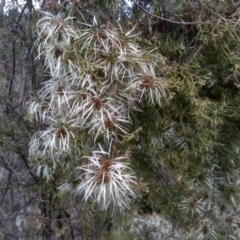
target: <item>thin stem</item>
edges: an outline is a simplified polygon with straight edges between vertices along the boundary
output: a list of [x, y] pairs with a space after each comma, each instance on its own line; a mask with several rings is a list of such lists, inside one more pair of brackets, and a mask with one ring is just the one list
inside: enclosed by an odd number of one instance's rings
[[134, 0], [132, 0], [134, 3], [135, 4], [143, 11], [149, 15], [156, 18], [161, 20], [164, 21], [169, 22], [174, 24], [189, 25], [204, 24], [209, 24], [212, 22], [203, 22], [199, 21], [191, 22], [186, 22], [182, 20], [181, 22], [177, 21], [176, 21], [162, 17], [156, 15], [152, 13], [151, 13], [148, 11], [138, 3]]

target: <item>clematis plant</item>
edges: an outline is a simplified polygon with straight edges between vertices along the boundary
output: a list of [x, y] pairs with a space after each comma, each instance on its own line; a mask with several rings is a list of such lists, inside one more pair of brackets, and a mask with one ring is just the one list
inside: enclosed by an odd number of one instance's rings
[[[131, 167], [131, 159], [123, 142], [124, 137], [133, 131], [131, 114], [140, 110], [139, 105], [144, 104], [150, 107], [154, 105], [161, 105], [166, 96], [163, 77], [155, 76], [156, 58], [164, 65], [164, 60], [159, 54], [142, 49], [135, 41], [136, 36], [135, 29], [125, 30], [116, 22], [99, 25], [94, 17], [92, 25], [76, 21], [71, 17], [66, 17], [62, 14], [55, 15], [44, 12], [37, 25], [38, 37], [36, 44], [39, 54], [38, 59], [43, 58], [46, 70], [50, 75], [50, 79], [43, 83], [42, 87], [29, 102], [29, 113], [44, 126], [32, 136], [30, 144], [30, 154], [37, 163], [38, 173], [48, 180], [55, 177], [54, 172], [68, 171], [71, 176], [59, 185], [59, 189], [81, 195], [85, 201], [90, 200], [98, 205], [100, 209], [105, 210], [109, 208], [123, 210], [129, 207], [130, 200], [135, 197], [134, 188], [136, 187], [137, 177]], [[71, 179], [78, 184], [71, 184]]]

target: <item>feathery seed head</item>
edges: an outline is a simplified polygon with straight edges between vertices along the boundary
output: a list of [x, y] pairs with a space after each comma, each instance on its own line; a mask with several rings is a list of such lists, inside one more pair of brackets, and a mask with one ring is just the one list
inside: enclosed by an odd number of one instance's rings
[[81, 174], [79, 178], [81, 182], [76, 190], [77, 193], [82, 194], [85, 200], [86, 201], [90, 199], [99, 206], [100, 210], [107, 210], [111, 205], [115, 209], [123, 210], [129, 207], [130, 200], [136, 196], [132, 188], [136, 183], [136, 178], [133, 172], [130, 167], [128, 167], [126, 163], [120, 162], [127, 157], [111, 158], [110, 153], [104, 152], [100, 145], [100, 151], [94, 151], [92, 156], [87, 158], [89, 161], [89, 163], [79, 168]]

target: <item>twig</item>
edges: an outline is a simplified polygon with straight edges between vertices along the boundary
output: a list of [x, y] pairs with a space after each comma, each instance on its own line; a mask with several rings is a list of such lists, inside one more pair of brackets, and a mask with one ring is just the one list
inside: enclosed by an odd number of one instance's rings
[[21, 184], [21, 181], [17, 173], [8, 162], [3, 159], [5, 158], [1, 156], [0, 158], [1, 158], [3, 162], [5, 167], [8, 171], [13, 173], [17, 178], [19, 183]]
[[195, 22], [186, 22], [182, 20], [181, 22], [177, 21], [176, 21], [162, 17], [156, 15], [152, 13], [151, 13], [148, 11], [138, 3], [134, 0], [132, 0], [133, 3], [137, 5], [140, 9], [149, 15], [156, 18], [161, 20], [164, 21], [169, 22], [174, 24], [189, 25], [204, 24], [209, 23], [211, 22], [203, 22], [199, 21]]
[[[12, 43], [12, 75], [10, 81], [8, 93], [8, 99], [6, 109], [6, 113], [8, 114], [10, 110], [9, 109], [9, 104], [11, 107], [12, 100], [12, 96], [13, 88], [16, 72], [16, 50], [15, 43], [16, 45], [16, 40], [14, 39]], [[26, 8], [30, 2], [29, 0], [28, 0], [21, 11], [20, 15], [19, 16], [15, 26], [13, 30], [12, 31], [16, 34], [19, 27], [19, 24], [22, 18], [24, 12]]]
[[236, 4], [233, 10], [227, 13], [226, 14], [226, 18], [228, 18], [232, 16], [237, 10], [240, 6], [240, 2]]
[[[19, 106], [18, 105], [14, 107], [10, 106], [12, 105], [8, 103], [4, 98], [0, 96], [1, 99], [6, 102], [7, 108], [9, 112], [10, 110], [15, 114], [16, 114], [21, 122], [25, 125], [27, 131], [28, 130], [31, 134], [32, 132], [32, 131], [28, 124], [24, 121], [23, 117], [15, 111], [15, 108]], [[20, 106], [22, 103], [19, 105]]]
[[26, 158], [24, 155], [25, 154], [19, 153], [24, 163], [30, 174], [35, 181], [37, 183], [38, 183], [38, 179], [35, 175], [30, 168], [30, 167]]
[[201, 50], [203, 47], [203, 43], [197, 50], [194, 54], [191, 60], [189, 61], [192, 62], [194, 60], [197, 55]]
[[14, 40], [13, 39], [12, 46], [12, 59], [13, 57], [12, 66], [12, 74], [9, 86], [8, 95], [8, 99], [6, 108], [6, 112], [8, 115], [9, 111], [9, 105], [11, 105], [12, 99], [13, 84], [15, 79], [16, 67], [16, 58], [15, 45], [16, 41]]
[[21, 12], [17, 21], [17, 25], [19, 25], [19, 21], [20, 22], [23, 15], [24, 11], [30, 2], [31, 1], [27, 1], [24, 6], [22, 10], [21, 11]]
[[8, 177], [6, 187], [2, 198], [0, 202], [0, 206], [3, 204], [5, 197], [9, 189], [8, 188], [10, 184], [10, 181], [12, 177], [12, 173], [10, 170], [8, 173]]

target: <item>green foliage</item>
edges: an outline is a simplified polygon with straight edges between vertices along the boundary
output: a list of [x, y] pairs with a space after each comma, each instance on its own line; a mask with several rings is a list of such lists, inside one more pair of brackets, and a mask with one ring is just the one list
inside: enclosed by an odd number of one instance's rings
[[[43, 84], [44, 88], [33, 95], [35, 100], [30, 100], [30, 114], [24, 118], [20, 118], [22, 126], [30, 128], [30, 132], [37, 130], [30, 142], [30, 163], [38, 175], [36, 190], [49, 204], [49, 208], [55, 209], [52, 219], [59, 224], [58, 215], [67, 221], [60, 220], [63, 225], [54, 229], [54, 237], [65, 237], [75, 222], [81, 224], [83, 238], [88, 238], [96, 231], [99, 239], [114, 238], [114, 227], [121, 225], [122, 237], [128, 238], [132, 213], [159, 213], [175, 226], [180, 228], [188, 239], [239, 239], [240, 235], [238, 214], [240, 203], [239, 175], [240, 165], [239, 157], [240, 109], [239, 81], [240, 73], [240, 51], [239, 4], [232, 1], [134, 1], [131, 8], [125, 1], [93, 0], [91, 1], [71, 2], [65, 8], [56, 2], [47, 4], [44, 9], [47, 13], [34, 12], [32, 16], [35, 20], [39, 16], [39, 21], [36, 28], [33, 22], [31, 28], [36, 30], [38, 36], [36, 46], [39, 55], [38, 60], [43, 61], [45, 66], [44, 71], [52, 78]], [[0, 128], [1, 144], [5, 149], [14, 148], [21, 153], [25, 142], [14, 145], [11, 138], [16, 135], [14, 122], [4, 121]], [[121, 191], [109, 191], [113, 201], [105, 193], [109, 190], [106, 186], [110, 179], [102, 177], [110, 173], [109, 164], [112, 171], [115, 167], [120, 181], [116, 181], [111, 189], [117, 186]], [[20, 54], [26, 34], [20, 32], [13, 36], [6, 35], [6, 40], [16, 41], [16, 54]], [[84, 206], [80, 217], [66, 216], [65, 210], [73, 211], [71, 206], [77, 203]], [[113, 215], [110, 207], [129, 206], [130, 199], [132, 211]], [[119, 118], [110, 117], [110, 122], [103, 118], [111, 115], [113, 108]], [[95, 207], [96, 203], [104, 205], [105, 212], [98, 211]], [[21, 134], [25, 140], [30, 134], [24, 130]], [[101, 121], [95, 122], [100, 119], [96, 112], [102, 113]], [[103, 222], [97, 227], [96, 219]], [[96, 102], [95, 96], [104, 101]], [[9, 53], [5, 53], [4, 62], [8, 57]], [[132, 234], [130, 239], [139, 238]], [[136, 174], [137, 178], [133, 177], [132, 169]], [[127, 200], [124, 206], [124, 193]], [[85, 182], [91, 180], [89, 187]], [[138, 183], [133, 185], [133, 178]], [[48, 221], [43, 219], [43, 226]], [[1, 45], [2, 50], [7, 45]], [[97, 196], [103, 194], [103, 199]]]

